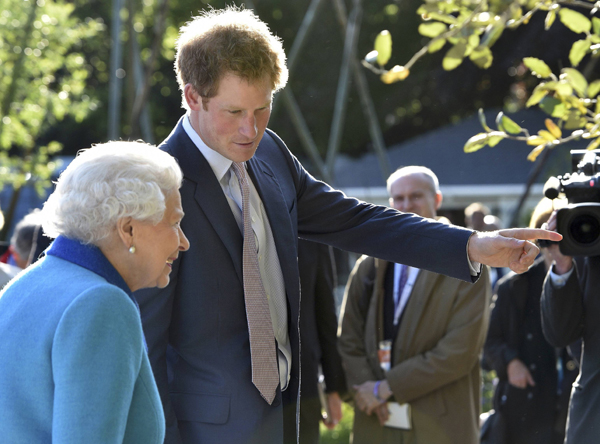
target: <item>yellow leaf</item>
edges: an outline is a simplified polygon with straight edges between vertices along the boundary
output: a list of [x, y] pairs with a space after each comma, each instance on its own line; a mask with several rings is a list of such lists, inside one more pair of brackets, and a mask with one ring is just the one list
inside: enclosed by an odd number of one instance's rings
[[532, 162], [534, 162], [544, 149], [546, 145], [544, 144], [542, 145], [540, 145], [535, 148], [528, 154], [527, 159], [528, 160]]
[[531, 136], [527, 138], [527, 142], [526, 142], [528, 145], [537, 146], [541, 144], [545, 144], [546, 142], [547, 141], [543, 138], [538, 136]]
[[562, 133], [559, 127], [550, 119], [545, 119], [545, 123], [546, 127], [552, 136], [557, 139], [561, 138], [562, 134]]
[[396, 65], [391, 69], [382, 74], [380, 78], [383, 83], [389, 84], [406, 79], [411, 71], [402, 66]]
[[547, 141], [551, 142], [555, 140], [556, 139], [549, 131], [543, 130], [541, 130], [538, 132], [539, 136], [540, 136]]

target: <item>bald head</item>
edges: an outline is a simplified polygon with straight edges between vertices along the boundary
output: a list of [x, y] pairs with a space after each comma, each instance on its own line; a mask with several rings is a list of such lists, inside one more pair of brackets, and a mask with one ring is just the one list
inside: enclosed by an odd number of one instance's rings
[[436, 175], [429, 168], [418, 166], [401, 167], [388, 178], [387, 185], [388, 193], [390, 197], [389, 201], [391, 206], [399, 211], [413, 213], [426, 218], [435, 218], [442, 201], [442, 195], [439, 189], [439, 182]]

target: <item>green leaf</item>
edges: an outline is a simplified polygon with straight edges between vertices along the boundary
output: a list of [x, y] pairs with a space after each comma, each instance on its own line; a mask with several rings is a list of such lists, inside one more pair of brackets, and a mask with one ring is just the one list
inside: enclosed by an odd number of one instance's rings
[[505, 131], [502, 120], [502, 118], [504, 114], [503, 112], [499, 112], [495, 120], [496, 125], [499, 131]]
[[479, 46], [471, 52], [469, 56], [470, 60], [476, 65], [481, 68], [486, 69], [490, 67], [493, 61], [493, 55], [491, 50], [489, 47], [485, 47]]
[[594, 34], [599, 35], [600, 35], [600, 19], [596, 17], [592, 17], [592, 22], [593, 30]]
[[572, 85], [573, 89], [577, 92], [580, 97], [584, 97], [588, 86], [588, 83], [584, 76], [577, 70], [573, 68], [566, 68], [562, 70], [561, 79], [566, 79], [568, 83]]
[[487, 26], [481, 41], [482, 46], [492, 47], [496, 41], [500, 38], [505, 28], [504, 24], [500, 23], [495, 24]]
[[540, 78], [549, 78], [552, 72], [548, 65], [543, 61], [539, 59], [531, 57], [527, 57], [522, 60], [525, 66], [531, 70], [533, 74]]
[[386, 30], [382, 30], [378, 35], [375, 40], [374, 46], [374, 50], [378, 52], [377, 59], [377, 63], [381, 66], [385, 66], [391, 57], [392, 51], [392, 39], [391, 34]]
[[487, 143], [490, 147], [494, 147], [495, 146], [506, 137], [495, 135], [490, 135], [490, 136]]
[[578, 12], [568, 8], [562, 8], [559, 12], [559, 17], [562, 23], [568, 28], [572, 31], [576, 33], [589, 33], [591, 29], [592, 25], [591, 21], [584, 15]]
[[553, 97], [545, 96], [539, 103], [539, 107], [546, 113], [553, 117], [559, 118], [563, 118], [567, 111], [565, 104], [561, 101]]
[[447, 31], [447, 25], [443, 23], [437, 22], [426, 22], [428, 23], [423, 23], [419, 25], [418, 31], [422, 36], [433, 38], [437, 37]]
[[510, 134], [518, 134], [522, 132], [522, 128], [515, 122], [507, 116], [503, 114], [501, 118], [502, 125], [505, 131]]
[[429, 53], [434, 53], [438, 51], [443, 48], [446, 43], [446, 39], [435, 39], [437, 40], [432, 40], [429, 45], [428, 50]]
[[593, 150], [597, 149], [600, 144], [600, 137], [595, 139], [585, 148], [588, 150]]
[[555, 97], [558, 96], [557, 98], [565, 98], [573, 94], [573, 86], [564, 78], [558, 82], [554, 81], [546, 82], [544, 87], [551, 91], [555, 91]]
[[467, 40], [468, 47], [475, 48], [479, 46], [480, 41], [479, 36], [475, 34], [470, 34]]
[[448, 71], [452, 70], [459, 66], [462, 62], [465, 56], [467, 48], [465, 42], [460, 42], [453, 46], [446, 54], [443, 60], [442, 64], [444, 69]]
[[585, 56], [589, 50], [591, 45], [591, 41], [587, 40], [581, 40], [574, 42], [571, 48], [569, 55], [569, 59], [572, 65], [576, 67], [581, 61]]
[[590, 98], [593, 98], [597, 96], [600, 91], [600, 80], [595, 80], [589, 84], [587, 92], [587, 96]]
[[[457, 20], [453, 15], [448, 15], [441, 13], [437, 10], [437, 7], [429, 8], [421, 6], [417, 11], [417, 13], [422, 15], [424, 19], [433, 20], [449, 24], [456, 24]], [[431, 11], [428, 9], [433, 9]]]
[[566, 115], [562, 118], [564, 122], [563, 129], [568, 130], [579, 129], [585, 126], [586, 120], [577, 109], [570, 109]]
[[552, 10], [550, 10], [546, 16], [545, 21], [545, 30], [549, 30], [553, 23], [554, 23], [556, 16], [556, 12], [553, 8]]
[[478, 116], [481, 126], [482, 124], [483, 129], [487, 131], [487, 132], [491, 132], [491, 130], [489, 126], [487, 124], [484, 111], [483, 108], [479, 108], [478, 112]]
[[471, 153], [477, 151], [487, 145], [489, 138], [488, 133], [479, 133], [468, 140], [465, 145], [463, 149], [465, 153]]
[[527, 107], [530, 107], [536, 105], [547, 95], [549, 91], [544, 87], [544, 83], [536, 87], [528, 100], [526, 104]]

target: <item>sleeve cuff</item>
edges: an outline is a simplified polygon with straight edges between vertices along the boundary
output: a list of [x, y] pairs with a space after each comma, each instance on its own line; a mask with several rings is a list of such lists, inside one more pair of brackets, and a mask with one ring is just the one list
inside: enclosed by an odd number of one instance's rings
[[560, 288], [564, 286], [571, 275], [573, 273], [574, 267], [572, 267], [569, 271], [564, 274], [560, 275], [556, 274], [554, 270], [554, 265], [553, 265], [550, 270], [549, 274], [552, 285], [556, 288]]
[[468, 247], [471, 237], [472, 236], [470, 236], [467, 242], [466, 249], [467, 259], [471, 276], [476, 277], [481, 273], [481, 263], [475, 262], [470, 260], [468, 253]]

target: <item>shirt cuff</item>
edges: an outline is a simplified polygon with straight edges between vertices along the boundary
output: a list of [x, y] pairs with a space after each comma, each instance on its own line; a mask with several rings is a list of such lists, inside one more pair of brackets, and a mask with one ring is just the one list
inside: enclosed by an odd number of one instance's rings
[[560, 275], [554, 272], [554, 264], [551, 268], [549, 273], [551, 282], [554, 287], [559, 288], [563, 287], [572, 273], [574, 269], [574, 267], [572, 267], [569, 271], [564, 274]]
[[468, 254], [468, 249], [469, 243], [471, 239], [471, 236], [470, 236], [467, 243], [466, 248], [467, 259], [470, 271], [471, 276], [478, 277], [481, 272], [481, 263], [475, 262], [476, 261], [471, 261]]

